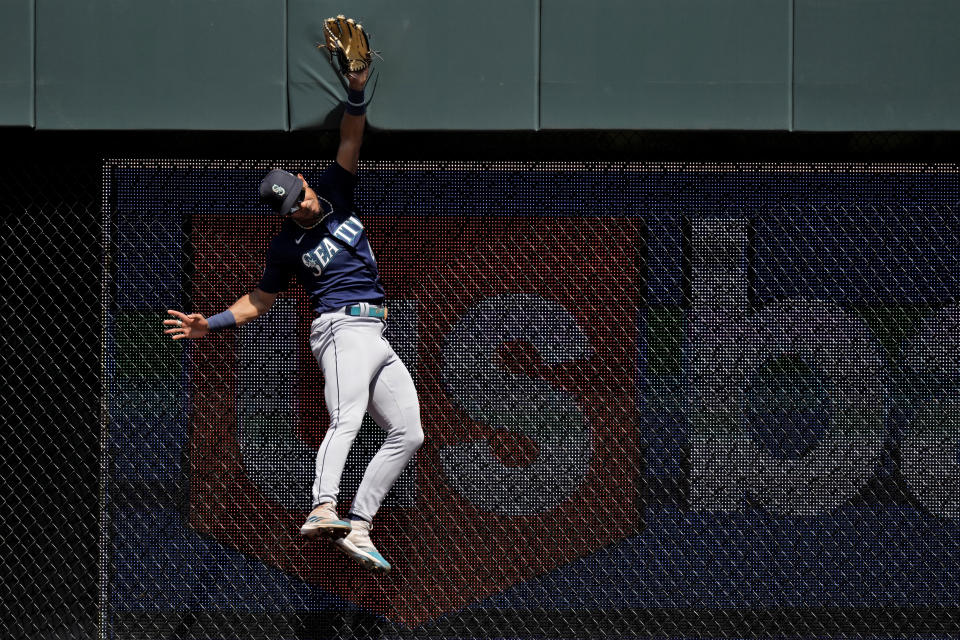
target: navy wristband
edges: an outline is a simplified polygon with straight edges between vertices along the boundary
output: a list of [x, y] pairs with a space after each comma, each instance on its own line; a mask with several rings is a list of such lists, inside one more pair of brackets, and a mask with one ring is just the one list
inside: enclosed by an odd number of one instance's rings
[[367, 105], [364, 94], [364, 90], [348, 89], [348, 93], [345, 110], [348, 114], [357, 116], [365, 114]]
[[207, 319], [209, 332], [218, 332], [230, 328], [236, 328], [236, 322], [235, 317], [232, 312], [228, 309], [213, 316]]

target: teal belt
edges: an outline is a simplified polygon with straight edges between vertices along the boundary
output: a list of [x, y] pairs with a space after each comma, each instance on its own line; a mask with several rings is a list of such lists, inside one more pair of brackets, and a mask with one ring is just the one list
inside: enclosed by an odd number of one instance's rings
[[344, 313], [351, 316], [360, 317], [372, 317], [386, 320], [388, 313], [388, 309], [384, 306], [380, 306], [367, 303], [361, 303], [344, 307]]

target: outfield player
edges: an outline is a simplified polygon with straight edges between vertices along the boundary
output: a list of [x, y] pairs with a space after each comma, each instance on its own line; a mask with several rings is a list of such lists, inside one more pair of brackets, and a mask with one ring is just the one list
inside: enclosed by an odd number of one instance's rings
[[[211, 317], [170, 310], [171, 319], [163, 321], [173, 339], [192, 338], [242, 325], [266, 313], [294, 275], [304, 288], [317, 315], [311, 325], [310, 346], [325, 375], [325, 401], [330, 413], [330, 425], [316, 455], [316, 475], [312, 492], [314, 507], [299, 532], [309, 538], [330, 538], [338, 548], [370, 570], [385, 572], [391, 568], [370, 540], [371, 524], [386, 494], [423, 440], [418, 399], [411, 375], [383, 336], [387, 311], [383, 305], [385, 294], [363, 225], [352, 209], [359, 155], [365, 123], [364, 91], [370, 69], [347, 75], [349, 90], [335, 162], [311, 185], [301, 176], [278, 170], [270, 171], [260, 185], [261, 199], [285, 218], [278, 234], [271, 241], [262, 278], [256, 288], [226, 310]], [[385, 442], [368, 465], [345, 522], [338, 517], [336, 505], [341, 475], [350, 449], [367, 410], [386, 434]]]

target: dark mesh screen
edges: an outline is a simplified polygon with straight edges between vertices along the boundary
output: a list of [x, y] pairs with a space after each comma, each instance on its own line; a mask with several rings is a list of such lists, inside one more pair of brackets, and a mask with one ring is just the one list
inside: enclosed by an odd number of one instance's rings
[[[111, 637], [244, 638], [531, 637], [956, 637], [960, 631], [960, 400], [959, 394], [960, 175], [953, 167], [916, 165], [378, 161], [363, 164], [357, 202], [389, 295], [388, 337], [416, 379], [427, 440], [391, 492], [374, 526], [373, 539], [395, 568], [387, 578], [367, 575], [324, 543], [303, 541], [297, 531], [309, 508], [314, 454], [328, 423], [320, 372], [306, 342], [311, 313], [301, 290], [283, 294], [268, 315], [238, 330], [185, 345], [171, 342], [160, 333], [167, 308], [215, 314], [257, 284], [268, 239], [279, 225], [256, 200], [256, 184], [273, 162], [115, 161], [105, 168], [104, 416], [103, 630]], [[347, 504], [382, 436], [372, 422], [361, 431], [342, 483], [341, 503]], [[283, 164], [312, 179], [326, 164], [299, 161]]]

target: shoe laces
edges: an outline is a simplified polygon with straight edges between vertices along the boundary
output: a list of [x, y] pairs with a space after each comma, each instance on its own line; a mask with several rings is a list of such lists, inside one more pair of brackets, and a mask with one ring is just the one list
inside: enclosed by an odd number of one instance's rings
[[370, 531], [372, 528], [372, 524], [363, 520], [352, 520], [351, 525], [352, 529], [351, 533], [360, 538], [369, 542], [370, 538]]
[[338, 519], [333, 503], [325, 503], [318, 506], [316, 515], [333, 519]]

